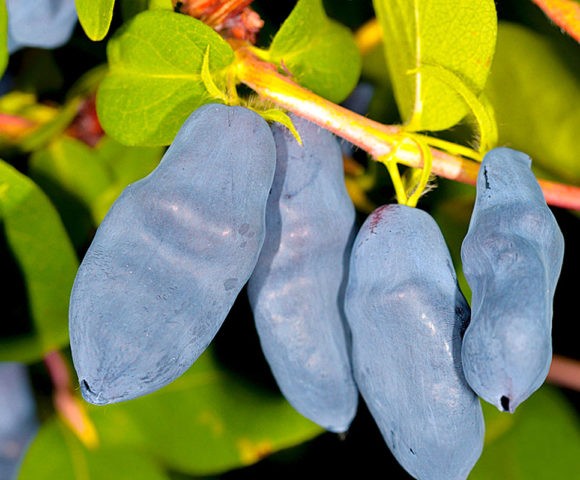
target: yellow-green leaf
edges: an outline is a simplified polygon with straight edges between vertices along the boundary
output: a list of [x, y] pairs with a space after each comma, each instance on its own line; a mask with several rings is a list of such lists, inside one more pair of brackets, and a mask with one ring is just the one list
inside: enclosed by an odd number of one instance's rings
[[499, 127], [499, 143], [528, 153], [533, 158], [533, 166], [542, 170], [542, 174], [563, 181], [580, 184], [580, 167], [578, 143], [578, 133], [580, 129], [580, 85], [572, 64], [567, 64], [563, 53], [550, 38], [519, 25], [501, 22], [499, 30], [497, 49], [491, 73], [486, 91], [494, 107]]
[[103, 137], [96, 148], [91, 148], [82, 142], [68, 137], [61, 137], [44, 148], [33, 153], [30, 160], [30, 176], [49, 196], [59, 213], [74, 245], [80, 248], [84, 246], [113, 203], [127, 185], [144, 177], [156, 167], [164, 150], [160, 147], [130, 147], [120, 144], [109, 137]]
[[[0, 361], [29, 361], [36, 360], [49, 351], [68, 345], [68, 307], [70, 291], [78, 265], [77, 258], [59, 217], [56, 211], [46, 196], [30, 179], [6, 163], [0, 160], [0, 217], [7, 243], [22, 272], [28, 299], [28, 308], [33, 324], [32, 332], [22, 336], [3, 338], [0, 344]], [[2, 318], [3, 322], [15, 320], [10, 318]]]
[[30, 159], [30, 176], [50, 197], [60, 215], [74, 245], [79, 247], [84, 246], [100, 220], [96, 213], [96, 205], [99, 197], [113, 182], [108, 168], [98, 159], [93, 150], [81, 141], [66, 137], [61, 137], [44, 148], [33, 153]]
[[216, 101], [208, 93], [201, 77], [204, 54], [209, 46], [209, 71], [218, 88], [224, 86], [226, 69], [234, 60], [233, 50], [214, 30], [194, 18], [165, 10], [150, 10], [141, 13], [128, 22], [124, 28], [108, 43], [109, 73], [99, 88], [97, 99], [97, 110], [104, 129], [113, 137], [124, 144], [145, 146], [166, 145], [170, 143], [185, 120], [196, 108], [210, 101]]
[[8, 34], [7, 31], [7, 11], [5, 3], [5, 0], [0, 0], [0, 78], [1, 78], [7, 65], [9, 56], [8, 52], [7, 39]]
[[321, 433], [322, 429], [297, 413], [279, 393], [265, 390], [228, 372], [216, 362], [211, 350], [207, 350], [185, 374], [169, 385], [154, 393], [132, 400], [102, 407], [91, 407], [90, 416], [94, 421], [103, 445], [125, 447], [129, 445], [147, 452], [172, 469], [195, 475], [207, 475], [254, 463], [270, 453], [299, 444]]
[[328, 18], [324, 10], [321, 0], [299, 0], [292, 12], [275, 35], [268, 52], [269, 59], [291, 73], [300, 84], [325, 97], [334, 102], [339, 102], [345, 99], [354, 88], [360, 75], [361, 67], [361, 58], [350, 30], [344, 26]]
[[107, 189], [102, 191], [91, 207], [95, 220], [100, 223], [115, 200], [129, 184], [141, 179], [150, 173], [158, 164], [164, 152], [164, 147], [130, 147], [120, 144], [109, 137], [104, 137], [94, 152], [99, 159], [110, 171], [112, 182]]
[[577, 413], [560, 393], [553, 388], [545, 386], [521, 405], [513, 415], [501, 412], [489, 405], [484, 404], [484, 412], [486, 420], [486, 440], [483, 453], [470, 476], [470, 480], [485, 480], [499, 478], [514, 480], [548, 480], [577, 478], [580, 471], [580, 424]]
[[76, 7], [79, 20], [87, 36], [92, 40], [96, 41], [101, 40], [105, 37], [109, 30], [113, 14], [113, 8], [116, 0], [75, 0]]
[[470, 110], [455, 88], [421, 67], [428, 65], [442, 67], [461, 80], [475, 96], [479, 96], [486, 82], [494, 51], [497, 26], [495, 7], [493, 0], [373, 0], [374, 7], [382, 29], [387, 62], [397, 102], [402, 118], [412, 131], [429, 130], [434, 131], [446, 129], [458, 123]]
[[26, 453], [18, 476], [18, 480], [138, 480], [168, 480], [169, 478], [158, 465], [144, 454], [120, 447], [87, 449], [59, 418], [51, 418], [43, 423], [38, 433], [31, 443]]

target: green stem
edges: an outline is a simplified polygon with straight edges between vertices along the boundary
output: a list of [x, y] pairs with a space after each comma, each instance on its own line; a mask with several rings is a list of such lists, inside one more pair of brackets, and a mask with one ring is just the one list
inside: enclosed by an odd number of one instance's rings
[[408, 199], [407, 205], [412, 207], [416, 206], [420, 197], [428, 184], [431, 173], [432, 165], [432, 157], [428, 146], [421, 140], [415, 139], [416, 143], [421, 153], [423, 160], [423, 166], [421, 172], [421, 176], [417, 185], [414, 191]]
[[400, 174], [397, 163], [394, 159], [392, 154], [384, 158], [377, 159], [386, 166], [394, 186], [395, 192], [397, 198], [397, 202], [402, 205], [406, 205], [408, 200], [402, 180]]
[[413, 133], [413, 137], [422, 141], [429, 146], [450, 154], [467, 158], [474, 161], [481, 162], [482, 156], [480, 153], [467, 147], [441, 139], [422, 134]]

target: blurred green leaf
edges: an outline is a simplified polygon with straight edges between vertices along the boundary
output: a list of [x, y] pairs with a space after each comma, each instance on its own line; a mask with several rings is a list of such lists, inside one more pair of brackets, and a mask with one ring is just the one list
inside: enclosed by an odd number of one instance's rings
[[90, 450], [85, 447], [58, 418], [53, 418], [43, 423], [37, 435], [32, 441], [24, 458], [18, 478], [22, 480], [124, 480], [165, 480], [169, 478], [158, 465], [145, 455], [134, 451], [118, 447], [114, 448], [99, 448]]
[[108, 166], [100, 160], [92, 149], [82, 142], [68, 137], [61, 137], [44, 148], [33, 153], [30, 159], [30, 176], [49, 196], [59, 212], [74, 245], [81, 246], [85, 245], [88, 237], [95, 226], [99, 224], [101, 219], [97, 207], [99, 196], [109, 188], [113, 182]]
[[111, 182], [110, 176], [104, 164], [98, 159], [93, 150], [81, 141], [67, 137], [62, 137], [44, 150], [36, 152], [31, 156], [31, 170], [36, 174], [41, 173], [45, 176], [51, 176], [56, 179], [60, 179], [59, 183], [77, 196], [83, 199], [87, 205], [91, 205], [104, 189], [108, 187]]
[[362, 69], [361, 73], [363, 77], [371, 81], [379, 87], [385, 84], [390, 88], [392, 88], [385, 59], [384, 49], [382, 44], [378, 43], [372, 48], [365, 52], [362, 58]]
[[173, 7], [172, 0], [149, 0], [148, 3], [148, 8], [151, 9], [162, 9], [173, 10]]
[[499, 130], [500, 143], [525, 152], [533, 158], [533, 164], [554, 178], [571, 183], [580, 184], [580, 162], [578, 158], [578, 133], [580, 129], [580, 85], [572, 70], [568, 67], [550, 38], [536, 33], [522, 26], [502, 22], [499, 27], [497, 49], [486, 91], [495, 109]]
[[150, 10], [141, 13], [128, 22], [125, 26], [108, 44], [108, 52], [110, 71], [100, 87], [97, 99], [98, 114], [105, 130], [122, 143], [129, 145], [166, 145], [170, 143], [185, 120], [194, 110], [205, 103], [215, 100], [210, 97], [201, 79], [201, 71], [204, 54], [209, 46], [209, 64], [214, 82], [222, 87], [226, 68], [234, 61], [233, 50], [214, 30], [194, 18], [164, 10]]
[[0, 113], [13, 114], [35, 122], [42, 122], [51, 121], [57, 115], [58, 111], [55, 107], [41, 104], [37, 102], [37, 98], [35, 94], [14, 90], [0, 97]]
[[362, 60], [362, 75], [363, 79], [368, 80], [373, 84], [373, 95], [366, 114], [371, 118], [386, 124], [393, 123], [402, 123], [398, 115], [397, 107], [393, 92], [393, 88], [390, 80], [386, 63], [383, 46], [379, 43], [369, 50], [364, 53]]
[[61, 108], [45, 105], [37, 101], [36, 95], [19, 91], [12, 91], [0, 98], [0, 112], [17, 116], [23, 122], [30, 121], [31, 125], [30, 129], [14, 138], [10, 137], [10, 131], [0, 133], [0, 147], [5, 143], [18, 146], [21, 151], [30, 152], [41, 148], [65, 130], [77, 114], [82, 99], [78, 97], [73, 97]]
[[129, 147], [121, 144], [108, 137], [104, 137], [94, 149], [79, 141], [68, 137], [62, 137], [45, 148], [34, 153], [30, 162], [30, 175], [49, 195], [59, 211], [75, 246], [86, 242], [87, 233], [100, 223], [114, 201], [128, 184], [143, 178], [157, 166], [163, 152], [162, 147]]
[[5, 0], [0, 0], [0, 78], [1, 78], [5, 70], [8, 63], [9, 54], [8, 53], [8, 42], [7, 38], [8, 34], [7, 8], [6, 10]]
[[90, 414], [96, 426], [103, 445], [133, 446], [148, 451], [160, 461], [173, 469], [197, 475], [216, 473], [251, 464], [271, 453], [303, 442], [321, 433], [322, 429], [297, 413], [280, 395], [265, 391], [227, 372], [216, 363], [210, 351], [206, 351], [184, 375], [166, 387], [152, 394], [130, 401], [103, 407], [91, 407]]
[[43, 147], [60, 134], [67, 128], [75, 117], [82, 102], [82, 98], [76, 97], [69, 101], [62, 107], [50, 121], [44, 123], [22, 139], [19, 143], [19, 147], [24, 151], [31, 152]]
[[345, 99], [354, 88], [360, 75], [361, 67], [361, 57], [349, 29], [327, 17], [321, 0], [299, 0], [290, 15], [282, 25], [275, 36], [268, 52], [269, 60], [277, 63], [292, 73], [297, 82], [334, 102], [339, 102]]
[[[71, 125], [85, 101], [94, 95], [99, 84], [105, 76], [107, 70], [102, 64], [85, 72], [72, 86], [67, 93], [65, 104], [58, 108], [50, 107], [38, 102], [35, 95], [28, 95], [28, 104], [23, 105], [26, 109], [21, 112], [14, 112], [30, 117], [32, 113], [36, 113], [36, 119], [41, 125], [24, 136], [18, 143], [20, 149], [27, 152], [32, 152], [42, 148], [65, 131]], [[12, 92], [8, 96], [20, 96], [26, 99], [26, 94], [19, 92]], [[41, 115], [45, 110], [49, 111], [42, 118]]]
[[76, 97], [80, 97], [86, 99], [95, 95], [98, 87], [108, 72], [107, 64], [102, 64], [94, 67], [87, 71], [77, 79], [67, 93], [67, 100], [70, 101]]
[[0, 161], [0, 218], [8, 244], [21, 269], [25, 281], [30, 311], [35, 328], [31, 334], [23, 337], [11, 337], [3, 339], [0, 343], [0, 361], [29, 361], [36, 360], [49, 351], [60, 348], [68, 343], [68, 310], [69, 294], [78, 265], [77, 259], [57, 212], [43, 192], [28, 178], [6, 163]]
[[29, 48], [24, 55], [26, 60], [21, 63], [17, 61], [16, 68], [11, 71], [14, 81], [12, 90], [18, 90], [24, 92], [34, 92], [37, 96], [46, 94], [50, 95], [57, 91], [62, 90], [64, 80], [63, 73], [57, 62], [53, 51], [49, 49], [33, 48]]
[[493, 0], [480, 0], [468, 2], [461, 0], [415, 0], [411, 2], [393, 2], [389, 0], [374, 0], [373, 4], [382, 29], [387, 62], [401, 116], [412, 130], [429, 130], [433, 131], [447, 129], [457, 123], [469, 112], [465, 102], [454, 88], [435, 74], [436, 70], [425, 71], [420, 68], [424, 65], [442, 67], [463, 82], [477, 98], [485, 85], [495, 46], [497, 19]]
[[[149, 0], [121, 0], [120, 2], [122, 18], [125, 21], [146, 10], [147, 10], [149, 4]], [[170, 2], [170, 0], [167, 1]]]
[[470, 475], [470, 480], [506, 479], [513, 480], [546, 480], [578, 478], [580, 470], [580, 425], [577, 415], [571, 406], [557, 390], [548, 386], [544, 386], [519, 407], [513, 415], [501, 412], [487, 404], [483, 404], [486, 421], [486, 441], [483, 454]]
[[106, 190], [102, 191], [96, 200], [91, 206], [95, 221], [99, 224], [110, 208], [112, 204], [128, 185], [145, 177], [156, 168], [164, 152], [164, 147], [130, 147], [119, 143], [109, 137], [104, 137], [98, 145], [94, 152], [100, 162], [108, 168], [112, 181]]
[[79, 20], [86, 34], [91, 40], [96, 41], [102, 40], [106, 35], [109, 29], [112, 19], [115, 0], [75, 0], [76, 8]]

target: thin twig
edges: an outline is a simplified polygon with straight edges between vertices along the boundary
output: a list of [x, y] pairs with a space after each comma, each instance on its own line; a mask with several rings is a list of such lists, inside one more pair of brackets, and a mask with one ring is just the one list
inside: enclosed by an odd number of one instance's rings
[[44, 362], [46, 366], [52, 382], [54, 391], [53, 396], [54, 405], [58, 414], [63, 421], [88, 448], [95, 448], [98, 444], [98, 436], [95, 428], [86, 411], [86, 408], [78, 397], [73, 392], [72, 380], [67, 362], [59, 351], [53, 351], [44, 356]]
[[574, 39], [578, 42], [580, 42], [580, 4], [574, 0], [532, 0], [554, 23]]
[[552, 361], [551, 367], [547, 378], [548, 382], [558, 386], [563, 387], [577, 391], [580, 391], [580, 361], [557, 355], [554, 355]]
[[[393, 150], [404, 134], [402, 127], [382, 124], [348, 110], [325, 99], [302, 87], [287, 77], [277, 72], [274, 66], [257, 58], [250, 49], [240, 48], [236, 51], [238, 59], [237, 75], [239, 80], [254, 90], [259, 96], [319, 125], [364, 150], [371, 156], [376, 159], [386, 156]], [[432, 174], [471, 185], [475, 184], [479, 167], [478, 163], [458, 155], [451, 154], [431, 147], [433, 159]], [[573, 210], [580, 210], [580, 187], [540, 179], [539, 182], [548, 203], [552, 205]], [[418, 168], [422, 168], [422, 157], [419, 151], [405, 150], [401, 151], [397, 158], [399, 162], [408, 166]]]

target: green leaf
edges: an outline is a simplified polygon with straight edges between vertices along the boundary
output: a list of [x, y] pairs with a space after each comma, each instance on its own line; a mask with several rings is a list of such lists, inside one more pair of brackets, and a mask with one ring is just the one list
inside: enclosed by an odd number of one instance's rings
[[285, 70], [289, 71], [300, 84], [336, 103], [344, 100], [355, 87], [360, 75], [361, 67], [361, 58], [351, 33], [349, 29], [327, 17], [321, 0], [299, 0], [292, 12], [275, 35], [267, 55], [269, 60], [278, 64]]
[[71, 138], [64, 137], [48, 145], [46, 149], [35, 152], [30, 160], [30, 175], [49, 195], [60, 213], [74, 244], [86, 244], [88, 231], [99, 225], [112, 204], [127, 185], [144, 177], [156, 167], [164, 150], [160, 147], [129, 147], [121, 144], [108, 137], [104, 137], [95, 148], [90, 148], [82, 142]]
[[116, 199], [129, 184], [141, 179], [150, 173], [158, 164], [164, 152], [163, 147], [130, 147], [121, 144], [109, 137], [104, 137], [99, 144], [94, 152], [102, 163], [107, 166], [112, 180], [107, 189], [102, 191], [91, 207], [95, 221], [100, 223]]
[[31, 152], [41, 149], [64, 132], [71, 124], [77, 115], [84, 102], [95, 93], [98, 85], [106, 73], [104, 66], [97, 66], [83, 74], [73, 85], [68, 92], [65, 103], [60, 107], [49, 107], [38, 101], [35, 95], [14, 91], [4, 97], [0, 98], [0, 110], [6, 110], [38, 122], [41, 125], [18, 140], [17, 144], [20, 150]]
[[75, 0], [76, 8], [80, 24], [83, 28], [86, 34], [91, 40], [96, 41], [102, 40], [106, 35], [109, 30], [113, 14], [115, 0]]
[[[22, 92], [23, 91], [13, 90], [0, 97], [0, 113], [5, 114], [12, 115], [18, 119], [21, 126], [12, 133], [10, 128], [0, 129], [0, 148], [5, 148], [9, 149], [16, 145], [20, 147], [26, 142], [28, 138], [35, 136], [37, 130], [39, 130], [46, 124], [51, 124], [58, 120], [59, 110], [53, 106], [44, 105], [37, 102], [37, 98], [35, 94]], [[40, 127], [33, 127], [37, 124], [43, 125]]]
[[[120, 0], [121, 12], [122, 17], [123, 21], [125, 21], [144, 11], [148, 9], [149, 4], [149, 0]], [[166, 0], [169, 2], [171, 0]]]
[[149, 9], [160, 9], [173, 10], [173, 7], [172, 0], [149, 0], [148, 5], [149, 3]]
[[455, 125], [469, 112], [468, 107], [456, 88], [422, 67], [426, 65], [441, 67], [460, 79], [475, 96], [479, 96], [486, 82], [494, 50], [497, 26], [496, 12], [493, 0], [480, 0], [467, 2], [462, 0], [420, 0], [408, 1], [372, 0], [382, 30], [387, 62], [399, 110], [404, 121], [410, 130], [443, 130]]
[[110, 72], [99, 88], [97, 100], [97, 110], [104, 129], [120, 142], [129, 145], [153, 146], [169, 144], [187, 117], [199, 106], [215, 100], [208, 93], [201, 78], [202, 65], [205, 52], [209, 47], [209, 70], [215, 83], [222, 87], [227, 68], [234, 60], [233, 50], [216, 32], [201, 22], [191, 17], [164, 10], [150, 10], [135, 16], [108, 44]]
[[475, 120], [479, 134], [478, 149], [483, 154], [497, 146], [498, 137], [497, 126], [493, 109], [491, 105], [483, 95], [479, 98], [456, 76], [450, 71], [440, 66], [424, 64], [421, 68], [421, 72], [444, 83], [453, 89], [462, 99], [467, 106]]
[[69, 295], [78, 264], [76, 256], [59, 217], [56, 211], [46, 196], [31, 180], [6, 163], [0, 161], [0, 218], [9, 247], [21, 269], [27, 290], [29, 309], [33, 322], [33, 332], [29, 335], [2, 339], [0, 343], [0, 361], [33, 361], [50, 351], [68, 345], [68, 311]]
[[68, 137], [63, 137], [50, 144], [47, 148], [34, 152], [30, 159], [30, 176], [49, 196], [56, 207], [66, 227], [73, 244], [80, 246], [85, 245], [91, 232], [101, 219], [97, 205], [100, 197], [113, 183], [110, 171], [107, 165], [99, 159], [94, 150], [82, 142]]
[[5, 0], [0, 0], [0, 78], [1, 78], [5, 70], [8, 63], [9, 54], [8, 53], [8, 26], [7, 11], [6, 7]]
[[239, 377], [225, 371], [217, 363], [208, 349], [184, 375], [166, 387], [152, 394], [133, 400], [103, 407], [91, 407], [90, 415], [94, 422], [103, 445], [132, 446], [149, 452], [164, 464], [176, 470], [197, 475], [211, 474], [254, 463], [269, 453], [301, 443], [321, 433], [322, 429], [300, 415], [278, 394], [263, 390], [254, 384], [246, 383]]
[[206, 89], [210, 96], [222, 102], [226, 103], [228, 99], [226, 94], [217, 86], [213, 80], [210, 69], [209, 64], [209, 59], [210, 49], [208, 45], [205, 52], [203, 57], [201, 75], [201, 79]]
[[92, 68], [81, 75], [67, 92], [67, 103], [78, 97], [82, 97], [83, 99], [87, 99], [95, 95], [98, 87], [104, 78], [108, 71], [106, 64], [101, 64]]
[[275, 109], [271, 109], [259, 111], [256, 110], [266, 121], [271, 122], [275, 122], [279, 123], [288, 129], [300, 146], [304, 144], [303, 143], [299, 133], [295, 127], [291, 119], [288, 114], [278, 109], [274, 108]]
[[18, 478], [22, 480], [56, 480], [168, 480], [169, 478], [158, 465], [145, 455], [134, 451], [118, 447], [114, 448], [98, 448], [91, 450], [87, 449], [58, 418], [53, 418], [44, 422], [30, 445], [24, 458]]
[[482, 456], [471, 473], [470, 480], [487, 480], [493, 478], [503, 478], [513, 480], [545, 480], [577, 478], [580, 471], [580, 425], [577, 415], [571, 406], [556, 389], [545, 386], [531, 397], [512, 415], [498, 411], [492, 406], [485, 404], [484, 409], [486, 420], [486, 442]]
[[494, 107], [500, 128], [499, 135], [500, 143], [525, 152], [532, 157], [534, 166], [556, 179], [580, 185], [580, 163], [578, 159], [578, 132], [580, 128], [580, 85], [572, 67], [566, 64], [564, 56], [549, 37], [538, 34], [522, 26], [502, 22], [499, 28], [497, 49], [486, 91]]
[[373, 95], [366, 113], [368, 117], [386, 124], [400, 122], [400, 120], [396, 115], [397, 108], [393, 92], [393, 88], [388, 73], [383, 46], [379, 43], [363, 54], [362, 77], [370, 82], [373, 86]]
[[22, 151], [31, 152], [43, 147], [47, 144], [54, 138], [61, 134], [70, 124], [75, 117], [82, 102], [81, 97], [74, 97], [61, 107], [51, 119], [43, 124], [21, 139], [18, 144]]

